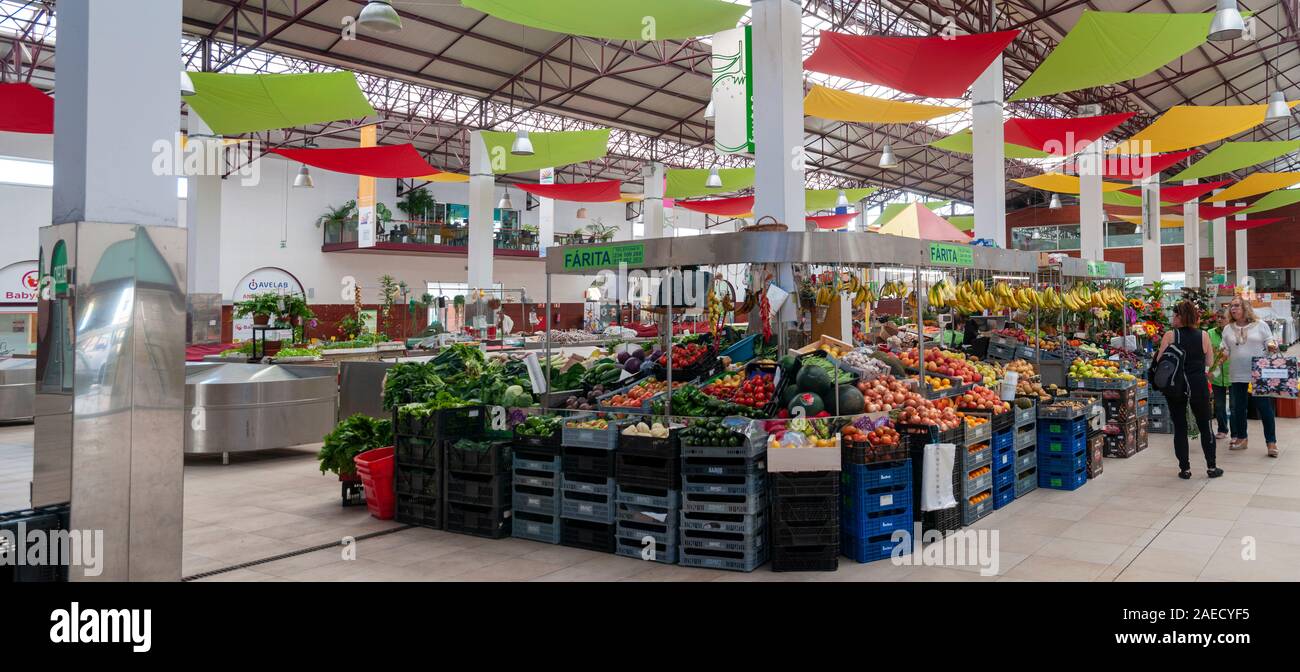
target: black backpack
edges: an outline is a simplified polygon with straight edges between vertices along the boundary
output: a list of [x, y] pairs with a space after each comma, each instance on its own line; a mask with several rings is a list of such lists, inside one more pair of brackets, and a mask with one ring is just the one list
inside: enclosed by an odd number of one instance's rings
[[1185, 353], [1180, 344], [1180, 332], [1175, 329], [1175, 339], [1152, 366], [1148, 373], [1148, 381], [1156, 389], [1166, 396], [1185, 396], [1189, 388], [1184, 365]]

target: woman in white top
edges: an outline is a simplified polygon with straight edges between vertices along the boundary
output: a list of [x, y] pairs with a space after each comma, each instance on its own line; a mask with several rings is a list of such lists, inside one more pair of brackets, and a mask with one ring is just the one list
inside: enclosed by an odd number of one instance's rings
[[1278, 453], [1273, 402], [1270, 398], [1254, 397], [1250, 394], [1249, 385], [1252, 379], [1252, 359], [1279, 351], [1268, 324], [1256, 317], [1250, 303], [1237, 296], [1231, 302], [1229, 308], [1230, 321], [1223, 331], [1220, 357], [1227, 357], [1229, 364], [1231, 411], [1230, 419], [1232, 440], [1229, 450], [1243, 450], [1247, 448], [1247, 426], [1248, 404], [1254, 403], [1262, 424], [1269, 457], [1277, 457]]

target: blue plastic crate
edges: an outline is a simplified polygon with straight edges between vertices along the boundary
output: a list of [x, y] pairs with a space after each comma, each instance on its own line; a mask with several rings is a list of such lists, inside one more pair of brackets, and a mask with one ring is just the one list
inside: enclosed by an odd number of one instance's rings
[[1087, 482], [1087, 466], [1072, 470], [1056, 470], [1050, 469], [1041, 462], [1038, 467], [1038, 481], [1039, 487], [1068, 491], [1077, 489]]
[[867, 464], [846, 464], [841, 474], [842, 492], [846, 492], [853, 488], [869, 488], [900, 483], [910, 483], [912, 470], [911, 459], [901, 461]]
[[900, 554], [905, 555], [910, 555], [912, 551], [912, 541], [910, 536], [900, 541], [893, 541], [892, 533], [865, 537], [857, 537], [846, 535], [841, 536], [840, 544], [842, 553], [856, 562], [865, 563], [890, 558], [896, 547], [901, 547]]
[[995, 470], [993, 473], [992, 486], [996, 492], [1000, 488], [1008, 484], [1014, 485], [1016, 472], [1014, 461], [1006, 466]]
[[1086, 452], [1087, 446], [1087, 437], [1086, 432], [1069, 438], [1056, 438], [1044, 439], [1040, 435], [1037, 446], [1039, 456], [1064, 455], [1073, 455]]
[[896, 508], [882, 511], [866, 512], [863, 516], [842, 517], [840, 521], [841, 536], [849, 536], [864, 538], [891, 533], [899, 529], [911, 530], [913, 521], [911, 502], [909, 497], [907, 501]]
[[1053, 454], [1040, 452], [1037, 457], [1037, 465], [1043, 469], [1060, 472], [1072, 471], [1087, 465], [1087, 457], [1086, 452], [1082, 453], [1077, 452], [1065, 454]]
[[1084, 417], [1072, 420], [1046, 419], [1040, 418], [1037, 427], [1037, 431], [1040, 437], [1045, 435], [1049, 437], [1067, 437], [1087, 432], [1088, 416]]
[[1015, 448], [1013, 447], [995, 451], [990, 466], [995, 471], [1015, 463], [1017, 454]]
[[1015, 435], [1014, 428], [1009, 428], [992, 433], [992, 444], [995, 452], [1001, 450], [1010, 449], [1014, 447]]
[[870, 488], [859, 488], [843, 491], [841, 497], [840, 514], [842, 519], [855, 520], [866, 518], [867, 514], [891, 510], [904, 505], [910, 506], [913, 492], [910, 481], [905, 483], [898, 483]]
[[737, 363], [749, 361], [755, 357], [757, 334], [753, 334], [745, 337], [740, 340], [719, 353], [720, 358], [721, 356], [729, 357], [732, 361]]
[[999, 487], [995, 487], [994, 494], [994, 503], [993, 508], [996, 510], [1001, 508], [1015, 500], [1016, 486], [1014, 479], [1009, 483]]

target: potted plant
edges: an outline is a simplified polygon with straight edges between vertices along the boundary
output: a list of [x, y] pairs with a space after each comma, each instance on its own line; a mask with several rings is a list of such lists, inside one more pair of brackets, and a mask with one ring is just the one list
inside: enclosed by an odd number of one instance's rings
[[264, 326], [269, 324], [271, 317], [281, 315], [282, 308], [280, 295], [269, 292], [255, 294], [243, 301], [235, 302], [234, 307], [234, 318], [239, 319], [252, 316], [254, 326]]
[[392, 422], [387, 419], [378, 419], [362, 414], [356, 414], [338, 423], [332, 431], [323, 438], [323, 444], [317, 456], [321, 473], [335, 473], [341, 482], [357, 481], [354, 459], [357, 455], [371, 449], [392, 445]]
[[592, 238], [593, 242], [608, 242], [612, 240], [619, 230], [617, 226], [605, 225], [602, 219], [598, 218], [587, 227], [587, 234]]
[[348, 313], [336, 324], [340, 334], [345, 341], [355, 341], [365, 330], [365, 326], [355, 313]]
[[425, 188], [408, 190], [396, 204], [397, 209], [404, 213], [409, 220], [426, 221], [434, 211], [437, 202], [433, 195]]
[[285, 319], [294, 331], [294, 343], [305, 342], [305, 328], [310, 320], [314, 322], [315, 315], [308, 305], [304, 296], [298, 293], [283, 295], [281, 316]]
[[357, 205], [355, 200], [351, 200], [340, 206], [335, 207], [331, 206], [327, 207], [327, 211], [317, 219], [316, 224], [318, 228], [323, 226], [328, 227], [332, 225], [337, 226], [341, 229], [346, 224], [355, 222], [357, 218]]

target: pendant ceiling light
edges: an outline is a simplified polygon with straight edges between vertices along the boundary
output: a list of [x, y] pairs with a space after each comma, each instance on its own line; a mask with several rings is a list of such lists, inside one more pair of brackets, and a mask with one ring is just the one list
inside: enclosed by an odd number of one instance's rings
[[707, 120], [711, 120], [715, 118], [715, 107], [714, 103], [712, 99], [710, 99], [705, 109], [704, 114], [704, 118]]
[[308, 167], [304, 164], [302, 164], [294, 180], [293, 186], [296, 188], [314, 188], [314, 182], [312, 177], [309, 172]]
[[705, 184], [706, 188], [715, 189], [721, 188], [723, 185], [717, 166], [711, 168]]
[[392, 6], [390, 0], [370, 0], [358, 15], [357, 24], [362, 27], [380, 32], [395, 32], [401, 30], [403, 26], [399, 14]]
[[513, 205], [510, 198], [508, 187], [506, 187], [502, 197], [497, 206], [498, 209], [503, 210], [513, 210]]
[[196, 95], [196, 91], [190, 77], [186, 71], [182, 70], [180, 74], [180, 89], [181, 95], [186, 97]]
[[839, 190], [837, 199], [836, 203], [836, 207], [843, 207], [847, 208], [849, 206], [849, 202], [845, 191], [842, 189]]
[[1270, 96], [1266, 113], [1265, 120], [1270, 121], [1285, 119], [1290, 119], [1291, 115], [1291, 111], [1287, 103], [1283, 89], [1283, 84], [1280, 77], [1275, 79], [1275, 87], [1273, 92]]
[[880, 159], [878, 164], [880, 168], [887, 169], [897, 167], [898, 164], [891, 144], [887, 142], [883, 146]]
[[1228, 41], [1240, 38], [1245, 28], [1243, 20], [1236, 0], [1218, 0], [1215, 14], [1208, 35], [1209, 41]]
[[583, 207], [579, 207], [575, 215], [575, 219], [588, 219], [589, 216], [587, 208]]
[[1050, 199], [1049, 204], [1049, 209], [1058, 209], [1062, 208], [1062, 203], [1059, 194], [1053, 193]]
[[534, 155], [534, 149], [527, 130], [521, 130], [516, 132], [516, 137], [512, 144], [511, 154], [518, 156], [530, 156]]

